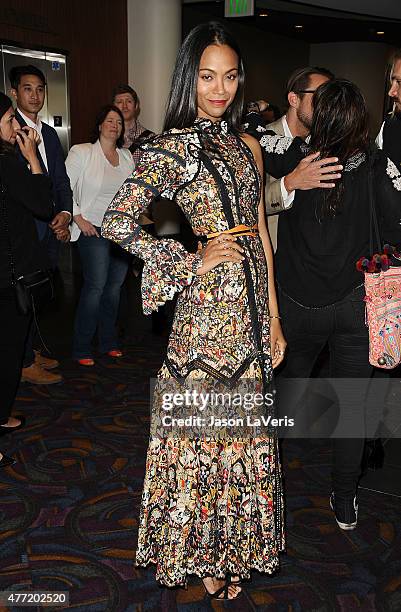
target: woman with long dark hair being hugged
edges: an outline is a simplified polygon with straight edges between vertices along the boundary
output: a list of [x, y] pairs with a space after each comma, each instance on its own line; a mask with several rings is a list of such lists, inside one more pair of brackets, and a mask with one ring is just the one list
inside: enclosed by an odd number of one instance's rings
[[[274, 283], [271, 246], [265, 223], [261, 178], [263, 167], [258, 142], [241, 132], [244, 80], [244, 71], [239, 48], [220, 23], [210, 23], [196, 27], [185, 40], [179, 53], [174, 73], [163, 134], [144, 145], [139, 165], [117, 194], [104, 217], [102, 234], [143, 259], [142, 295], [145, 314], [149, 313], [179, 292], [173, 327], [165, 361], [158, 375], [158, 389], [192, 381], [220, 383], [229, 387], [242, 380], [254, 380], [260, 389], [267, 389], [273, 375], [273, 369], [283, 358], [285, 343], [281, 330]], [[206, 590], [212, 597], [234, 599], [241, 595], [241, 579], [249, 578], [252, 568], [270, 574], [278, 567], [279, 552], [283, 549], [282, 498], [277, 442], [273, 435], [245, 436], [181, 435], [177, 430], [164, 437], [150, 436], [138, 539], [137, 565], [157, 564], [157, 580], [167, 586], [185, 585], [190, 574], [201, 577]], [[139, 228], [138, 218], [155, 196], [175, 199], [191, 223], [193, 230], [204, 242], [197, 254], [188, 253], [174, 240], [156, 240]]]
[[280, 173], [285, 174], [293, 169], [305, 155], [319, 153], [320, 158], [336, 157], [343, 168], [342, 176], [333, 189], [315, 189], [307, 192], [297, 190], [292, 208], [280, 215], [276, 264], [280, 308], [288, 349], [281, 373], [284, 377], [308, 379], [322, 349], [328, 344], [330, 355], [330, 378], [357, 378], [357, 384], [338, 385], [342, 422], [347, 424], [342, 436], [333, 439], [333, 460], [331, 506], [340, 529], [351, 530], [357, 526], [358, 516], [357, 486], [360, 477], [365, 433], [364, 401], [373, 369], [369, 362], [369, 338], [365, 318], [365, 296], [364, 279], [356, 264], [362, 258], [373, 255], [370, 251], [370, 201], [375, 207], [383, 243], [401, 248], [401, 173], [392, 161], [370, 142], [367, 105], [361, 92], [350, 80], [334, 79], [321, 85], [313, 95], [313, 117], [309, 144], [269, 135], [263, 136], [260, 141], [268, 164], [281, 165]]

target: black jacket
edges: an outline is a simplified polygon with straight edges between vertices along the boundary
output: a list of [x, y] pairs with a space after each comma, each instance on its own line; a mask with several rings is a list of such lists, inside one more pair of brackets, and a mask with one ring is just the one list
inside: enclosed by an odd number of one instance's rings
[[[36, 151], [44, 174], [48, 174], [51, 180], [51, 184], [54, 206], [52, 217], [62, 211], [73, 212], [72, 195], [70, 184], [65, 165], [63, 152], [61, 144], [55, 129], [42, 121], [42, 136], [46, 153], [48, 169], [47, 171], [41, 158], [39, 150]], [[38, 220], [37, 223], [39, 238], [43, 239], [47, 232], [47, 225]], [[25, 126], [26, 123], [21, 115], [16, 111], [15, 116], [21, 127]]]
[[[40, 218], [47, 223], [53, 217], [53, 199], [50, 179], [45, 175], [32, 175], [28, 169], [22, 165], [16, 156], [12, 154], [0, 154], [0, 177], [3, 188], [0, 194], [1, 199], [0, 206], [0, 288], [11, 286], [11, 275], [8, 245], [10, 241], [17, 276], [38, 270], [46, 266], [40, 246], [34, 217]], [[6, 210], [8, 229], [8, 237], [5, 228], [4, 205]]]

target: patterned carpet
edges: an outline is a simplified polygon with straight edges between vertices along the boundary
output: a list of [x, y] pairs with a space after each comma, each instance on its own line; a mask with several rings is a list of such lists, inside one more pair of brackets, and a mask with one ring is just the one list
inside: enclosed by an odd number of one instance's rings
[[[186, 611], [235, 610], [328, 612], [335, 611], [401, 611], [401, 507], [399, 498], [364, 490], [360, 494], [360, 522], [355, 532], [340, 532], [327, 505], [330, 486], [330, 451], [319, 441], [287, 441], [283, 449], [286, 485], [288, 547], [278, 574], [270, 578], [255, 574], [243, 597], [234, 604], [216, 604], [204, 599], [204, 591], [196, 579], [185, 590], [178, 590], [169, 595], [178, 602], [161, 603], [162, 590], [154, 582], [152, 570], [140, 571], [133, 567], [135, 543], [149, 422], [149, 377], [155, 373], [163, 357], [164, 342], [146, 333], [141, 342], [128, 348], [127, 356], [117, 364], [104, 357], [93, 369], [84, 370], [67, 358], [62, 361], [63, 384], [41, 387], [25, 384], [20, 387], [15, 413], [26, 415], [28, 423], [26, 429], [1, 439], [2, 450], [18, 459], [16, 465], [0, 471], [0, 590], [70, 591], [70, 611], [83, 612]], [[0, 607], [0, 610], [25, 610], [21, 606]]]

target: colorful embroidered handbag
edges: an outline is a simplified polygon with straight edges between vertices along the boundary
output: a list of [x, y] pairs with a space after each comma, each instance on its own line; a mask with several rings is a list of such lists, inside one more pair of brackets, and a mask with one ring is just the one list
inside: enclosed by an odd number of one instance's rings
[[369, 330], [369, 361], [372, 366], [391, 370], [401, 364], [401, 267], [390, 267], [391, 258], [399, 259], [400, 255], [394, 248], [387, 245], [384, 248], [384, 253], [380, 255], [382, 248], [375, 204], [373, 194], [372, 176], [371, 165], [369, 165], [370, 234], [370, 252], [373, 253], [373, 230], [375, 235], [378, 253], [372, 256], [370, 261], [366, 258], [361, 258], [356, 265], [358, 269], [365, 272], [365, 284], [366, 320]]
[[371, 365], [386, 369], [392, 369], [401, 363], [401, 268], [390, 267], [387, 271], [376, 273], [365, 272], [366, 312], [369, 331], [369, 361]]

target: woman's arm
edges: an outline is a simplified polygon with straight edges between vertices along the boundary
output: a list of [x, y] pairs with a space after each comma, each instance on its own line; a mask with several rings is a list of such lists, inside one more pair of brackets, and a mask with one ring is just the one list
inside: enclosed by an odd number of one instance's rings
[[188, 253], [179, 242], [169, 239], [155, 239], [142, 229], [138, 221], [141, 213], [145, 211], [156, 197], [174, 199], [175, 192], [182, 182], [187, 179], [185, 156], [185, 147], [173, 137], [161, 137], [144, 146], [140, 161], [133, 173], [124, 183], [112, 201], [104, 216], [102, 227], [102, 235], [118, 244], [123, 248], [143, 259], [145, 264], [142, 275], [142, 297], [144, 314], [149, 314], [191, 283], [195, 276], [202, 262], [201, 254]]
[[80, 215], [80, 207], [76, 197], [76, 189], [78, 181], [85, 169], [87, 161], [89, 157], [92, 145], [88, 143], [75, 145], [71, 148], [65, 161], [65, 165], [71, 188], [73, 195], [73, 216]]
[[75, 145], [70, 149], [65, 163], [67, 174], [68, 175], [73, 196], [73, 219], [78, 226], [81, 232], [86, 236], [94, 236], [99, 237], [99, 235], [93, 224], [84, 218], [81, 213], [80, 201], [78, 201], [77, 194], [78, 183], [82, 175], [86, 170], [93, 145], [89, 143], [82, 143], [84, 144]]
[[[268, 285], [269, 313], [271, 324], [270, 328], [272, 365], [275, 368], [283, 361], [286, 344], [282, 331], [280, 321], [275, 282], [273, 252], [265, 218], [264, 195], [264, 189], [262, 188], [258, 211], [258, 223], [259, 233], [264, 249], [268, 272]], [[260, 147], [256, 139], [248, 135], [243, 135], [243, 139], [250, 148], [253, 154], [261, 177], [264, 177], [263, 161]]]

